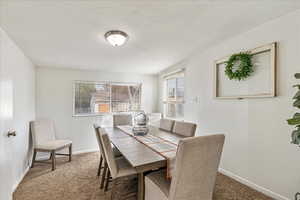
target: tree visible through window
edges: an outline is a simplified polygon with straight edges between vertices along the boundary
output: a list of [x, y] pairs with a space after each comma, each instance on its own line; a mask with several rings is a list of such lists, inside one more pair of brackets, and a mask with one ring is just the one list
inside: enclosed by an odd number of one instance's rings
[[165, 80], [165, 86], [166, 90], [165, 92], [164, 109], [164, 113], [165, 117], [170, 118], [178, 118], [180, 119], [184, 117], [184, 72], [180, 71], [182, 72], [175, 73], [171, 75], [164, 78]]
[[133, 111], [140, 110], [140, 106], [141, 88], [141, 84], [116, 83], [102, 82], [75, 82], [74, 87], [75, 87], [74, 96], [74, 115], [94, 115], [107, 113], [112, 112], [128, 112]]

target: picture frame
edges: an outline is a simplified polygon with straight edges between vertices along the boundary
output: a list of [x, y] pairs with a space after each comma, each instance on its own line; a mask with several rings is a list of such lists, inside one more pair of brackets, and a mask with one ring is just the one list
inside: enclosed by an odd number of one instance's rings
[[252, 60], [253, 64], [254, 72], [251, 76], [244, 80], [239, 81], [235, 80], [231, 80], [226, 76], [224, 71], [226, 66], [226, 62], [230, 56], [227, 56], [221, 59], [215, 61], [214, 68], [214, 97], [217, 99], [235, 99], [258, 98], [271, 98], [276, 96], [276, 76], [277, 54], [277, 44], [278, 43], [274, 42], [269, 44], [246, 51], [253, 55]]

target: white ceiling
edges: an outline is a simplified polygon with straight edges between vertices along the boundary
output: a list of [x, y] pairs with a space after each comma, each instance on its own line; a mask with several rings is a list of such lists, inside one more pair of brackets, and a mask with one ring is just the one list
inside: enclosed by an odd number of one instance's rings
[[[1, 26], [23, 50], [28, 57], [38, 66], [45, 67], [74, 68], [93, 70], [99, 70], [123, 72], [156, 73], [188, 56], [194, 50], [201, 51], [209, 46], [259, 25], [279, 16], [300, 8], [299, 0], [220, 0], [102, 0], [41, 0], [37, 1], [31, 0], [1, 0], [0, 20]], [[118, 48], [110, 46], [105, 40], [103, 36], [105, 32], [112, 29], [119, 29], [128, 33], [130, 38], [126, 45]]]

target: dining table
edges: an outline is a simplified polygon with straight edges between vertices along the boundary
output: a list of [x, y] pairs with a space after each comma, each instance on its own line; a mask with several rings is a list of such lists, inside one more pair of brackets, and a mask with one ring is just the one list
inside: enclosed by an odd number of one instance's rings
[[[167, 158], [143, 142], [141, 142], [143, 136], [136, 137], [128, 133], [129, 127], [127, 126], [118, 126], [116, 127], [106, 127], [105, 130], [108, 135], [110, 139], [112, 144], [119, 150], [122, 155], [136, 170], [138, 174], [138, 192], [137, 196], [138, 200], [144, 200], [144, 173], [166, 167], [167, 165]], [[184, 138], [184, 137], [162, 130], [159, 127], [149, 126], [149, 131], [145, 137], [152, 136], [174, 144], [178, 144], [180, 140]]]

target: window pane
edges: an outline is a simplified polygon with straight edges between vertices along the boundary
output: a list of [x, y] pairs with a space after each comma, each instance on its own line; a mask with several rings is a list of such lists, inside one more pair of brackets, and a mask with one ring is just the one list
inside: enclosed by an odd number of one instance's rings
[[172, 118], [183, 119], [184, 115], [184, 87], [185, 81], [183, 72], [179, 72], [171, 75], [166, 78], [165, 81], [166, 90], [164, 94], [165, 94], [164, 105], [164, 116], [170, 118]]
[[174, 78], [172, 79], [168, 79], [167, 82], [167, 99], [172, 100], [176, 99], [175, 98], [176, 79]]
[[177, 82], [176, 88], [177, 86], [176, 93], [176, 100], [179, 101], [183, 101], [184, 99], [184, 77], [180, 77], [176, 79], [176, 84]]
[[165, 104], [165, 109], [166, 117], [171, 118], [183, 118], [184, 114], [184, 104], [176, 104], [172, 103], [169, 103]]
[[141, 84], [131, 84], [121, 83], [113, 84], [104, 82], [100, 83], [76, 82], [75, 84], [74, 115], [79, 115], [98, 114], [112, 112], [127, 112], [136, 110], [140, 110], [141, 104], [140, 100], [141, 94]]
[[90, 114], [105, 113], [110, 111], [109, 100], [110, 102], [110, 89], [108, 84], [96, 83], [98, 84], [92, 83], [75, 83], [75, 114]]
[[184, 104], [176, 104], [176, 118], [183, 118], [184, 116]]
[[116, 84], [111, 86], [112, 88], [112, 112], [126, 112], [140, 109], [140, 91], [141, 89], [140, 84], [132, 85], [126, 85]]

